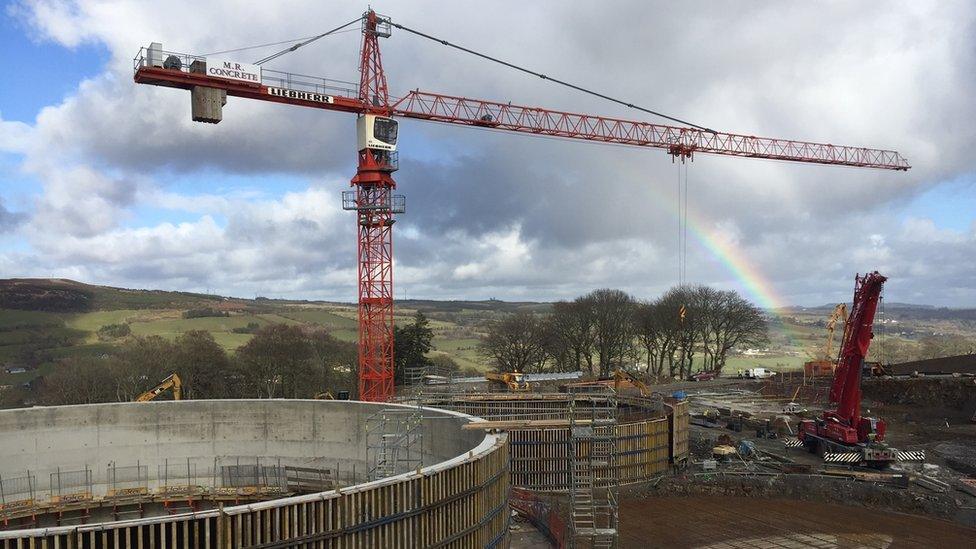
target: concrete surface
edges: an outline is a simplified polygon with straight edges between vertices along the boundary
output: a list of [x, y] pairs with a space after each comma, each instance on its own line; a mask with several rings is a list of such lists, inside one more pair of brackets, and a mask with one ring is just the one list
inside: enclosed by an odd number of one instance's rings
[[[365, 429], [368, 417], [380, 410], [394, 406], [352, 401], [280, 400], [211, 400], [174, 402], [124, 403], [35, 408], [0, 411], [0, 478], [8, 479], [33, 475], [42, 491], [54, 471], [92, 470], [94, 496], [104, 494], [108, 465], [146, 467], [151, 491], [159, 486], [158, 472], [168, 463], [171, 469], [179, 469], [190, 461], [201, 485], [207, 485], [207, 465], [218, 459], [259, 459], [264, 463], [306, 467], [336, 467], [349, 472], [354, 468], [361, 474], [368, 470]], [[481, 431], [461, 431], [460, 426], [469, 420], [452, 413], [428, 409], [424, 410], [423, 440], [424, 466], [453, 458], [477, 446], [485, 436]]]

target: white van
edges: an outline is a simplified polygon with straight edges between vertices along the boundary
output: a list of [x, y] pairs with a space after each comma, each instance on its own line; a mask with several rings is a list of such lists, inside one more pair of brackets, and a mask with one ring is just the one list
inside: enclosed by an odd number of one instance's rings
[[758, 367], [745, 370], [738, 370], [738, 378], [757, 379], [765, 379], [770, 378], [776, 375], [776, 372], [764, 368]]

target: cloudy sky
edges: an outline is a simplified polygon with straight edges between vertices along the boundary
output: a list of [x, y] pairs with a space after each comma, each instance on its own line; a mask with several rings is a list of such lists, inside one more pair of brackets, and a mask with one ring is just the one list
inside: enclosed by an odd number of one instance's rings
[[[821, 304], [849, 298], [854, 273], [877, 269], [888, 275], [887, 300], [950, 306], [976, 306], [976, 4], [961, 1], [716, 3], [712, 2], [372, 2], [375, 9], [408, 26], [645, 106], [724, 131], [899, 150], [914, 167], [908, 173], [831, 167], [700, 155], [687, 168], [689, 195], [688, 281], [738, 289], [760, 304]], [[159, 40], [167, 50], [201, 54], [318, 34], [360, 15], [366, 3], [301, 0], [269, 2], [39, 0], [8, 2], [0, 12], [0, 46], [6, 65], [0, 81], [0, 277], [60, 277], [126, 287], [211, 291], [227, 295], [354, 300], [355, 225], [338, 201], [355, 169], [355, 119], [350, 115], [230, 98], [219, 126], [191, 123], [188, 92], [133, 84], [131, 62], [140, 47]], [[680, 169], [665, 152], [523, 136], [405, 120], [401, 122], [399, 191], [407, 196], [407, 212], [396, 225], [397, 298], [546, 300], [571, 297], [598, 287], [618, 287], [649, 299], [677, 282], [676, 190]], [[393, 95], [416, 89], [659, 122], [652, 118], [462, 54], [396, 31], [380, 45]], [[339, 33], [270, 63], [266, 68], [357, 81], [359, 33]], [[276, 50], [268, 47], [228, 55], [249, 63]]]

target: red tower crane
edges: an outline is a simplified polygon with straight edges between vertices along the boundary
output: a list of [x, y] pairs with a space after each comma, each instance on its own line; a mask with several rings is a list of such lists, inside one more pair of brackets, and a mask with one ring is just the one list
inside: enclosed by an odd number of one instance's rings
[[391, 174], [397, 169], [397, 123], [394, 116], [524, 133], [662, 149], [682, 159], [701, 153], [894, 170], [909, 170], [908, 162], [895, 151], [776, 139], [717, 132], [691, 125], [672, 126], [423, 92], [416, 90], [391, 103], [380, 55], [379, 38], [389, 37], [393, 26], [424, 36], [370, 10], [362, 16], [361, 78], [358, 93], [338, 87], [335, 80], [281, 72], [241, 63], [164, 51], [158, 42], [142, 49], [134, 60], [134, 82], [190, 90], [193, 120], [214, 123], [221, 121], [226, 95], [357, 114], [358, 146], [358, 169], [351, 183], [355, 190], [343, 193], [343, 208], [356, 211], [358, 247], [359, 383], [361, 400], [386, 401], [393, 395], [393, 258], [392, 229], [396, 214], [404, 212], [404, 197], [392, 194], [396, 186]]

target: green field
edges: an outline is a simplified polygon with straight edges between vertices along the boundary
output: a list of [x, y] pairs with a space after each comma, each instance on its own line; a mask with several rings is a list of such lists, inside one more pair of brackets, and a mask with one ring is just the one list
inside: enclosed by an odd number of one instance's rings
[[[133, 336], [159, 336], [171, 340], [190, 330], [207, 330], [224, 349], [232, 352], [248, 342], [252, 335], [232, 331], [256, 322], [259, 326], [281, 323], [321, 327], [342, 341], [355, 342], [358, 338], [358, 312], [355, 304], [259, 299], [237, 299], [189, 293], [120, 289], [86, 285], [67, 280], [0, 280], [0, 305], [10, 302], [19, 308], [0, 308], [0, 367], [27, 365], [39, 368], [23, 374], [7, 374], [0, 370], [0, 385], [23, 383], [53, 367], [55, 361], [64, 357], [107, 354], [126, 339], [99, 339], [99, 329], [106, 325], [127, 324]], [[478, 354], [477, 345], [491, 323], [517, 311], [547, 312], [548, 303], [515, 303], [496, 301], [410, 301], [397, 302], [395, 321], [399, 324], [410, 323], [417, 310], [426, 314], [434, 334], [432, 355], [445, 355], [457, 362], [462, 369], [488, 370], [488, 359]], [[823, 347], [826, 335], [824, 323], [834, 306], [778, 310], [771, 318], [769, 347], [761, 356], [733, 355], [727, 359], [726, 371], [734, 374], [737, 370], [758, 367], [781, 371], [797, 370]], [[899, 318], [890, 307], [888, 317], [901, 320], [890, 328], [889, 340], [916, 345], [919, 337], [939, 333], [972, 335], [976, 321], [966, 320], [965, 311], [957, 313], [921, 308], [906, 309]], [[214, 316], [184, 318], [186, 311], [212, 308]], [[835, 335], [834, 352], [839, 344], [842, 328]], [[871, 352], [881, 347], [876, 340]]]

